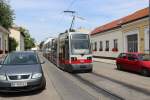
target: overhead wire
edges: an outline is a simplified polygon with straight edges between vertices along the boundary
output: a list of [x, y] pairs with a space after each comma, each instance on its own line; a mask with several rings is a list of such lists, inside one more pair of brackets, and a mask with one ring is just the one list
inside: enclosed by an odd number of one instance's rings
[[[56, 28], [57, 26], [62, 24], [62, 20], [64, 19], [64, 15], [65, 15], [62, 11], [61, 13], [62, 15], [60, 19], [56, 24]], [[72, 0], [68, 6], [67, 8], [66, 6], [66, 10], [69, 10], [74, 4], [77, 0]]]

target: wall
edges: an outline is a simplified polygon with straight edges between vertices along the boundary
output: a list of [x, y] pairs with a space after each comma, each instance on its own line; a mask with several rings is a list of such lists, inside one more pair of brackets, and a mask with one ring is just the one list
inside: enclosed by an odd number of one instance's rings
[[[0, 37], [1, 39], [0, 50], [6, 51], [4, 50], [8, 51], [8, 33], [0, 32]], [[3, 53], [5, 53], [4, 51]]]
[[[91, 41], [94, 45], [94, 42], [97, 42], [97, 51], [95, 51], [93, 52], [93, 56], [97, 56], [110, 57], [117, 57], [121, 51], [122, 53], [123, 51], [123, 46], [124, 48], [123, 43], [123, 35], [121, 31], [121, 28], [116, 29], [111, 31], [104, 32], [96, 35], [92, 35], [91, 37]], [[114, 47], [114, 39], [117, 39], [118, 41], [118, 52], [113, 52], [112, 50]], [[106, 40], [109, 40], [109, 51], [105, 51], [106, 45]], [[98, 42], [103, 41], [103, 51], [99, 51], [100, 43]]]
[[148, 18], [144, 18], [139, 20], [123, 25], [122, 26], [122, 31], [124, 35], [124, 49], [125, 47], [124, 51], [127, 51], [127, 45], [126, 36], [130, 34], [138, 34], [138, 52], [145, 52], [147, 48], [148, 47], [144, 47], [149, 44], [147, 44], [148, 39], [145, 33], [146, 31], [147, 33], [148, 27]]
[[20, 51], [21, 49], [21, 42], [20, 44], [21, 38], [20, 39], [21, 35], [20, 37], [20, 31], [19, 31], [15, 29], [10, 29], [11, 35], [10, 33], [10, 37], [11, 37], [15, 39], [17, 41], [18, 45], [16, 49], [16, 51]]
[[24, 36], [22, 35], [20, 35], [20, 50], [23, 51], [25, 50], [24, 41]]

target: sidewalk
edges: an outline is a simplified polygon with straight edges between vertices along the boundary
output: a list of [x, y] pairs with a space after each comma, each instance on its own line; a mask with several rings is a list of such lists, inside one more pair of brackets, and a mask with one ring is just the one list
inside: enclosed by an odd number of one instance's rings
[[110, 64], [114, 64], [115, 66], [116, 62], [117, 61], [108, 59], [97, 58], [93, 58], [93, 61], [96, 62], [101, 62]]

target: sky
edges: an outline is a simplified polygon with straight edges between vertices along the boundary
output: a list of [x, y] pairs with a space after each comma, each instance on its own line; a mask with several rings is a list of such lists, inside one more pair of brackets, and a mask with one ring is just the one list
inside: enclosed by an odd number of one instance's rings
[[49, 37], [57, 37], [60, 32], [63, 32], [70, 27], [70, 25], [72, 18], [71, 14], [67, 13], [62, 12], [66, 10], [70, 10], [77, 11], [75, 15], [84, 18], [84, 20], [77, 18], [75, 21], [74, 28], [81, 28], [79, 27], [85, 28], [91, 30], [97, 27], [112, 21], [114, 20], [125, 16], [143, 8], [148, 7], [149, 1], [150, 0], [9, 0], [9, 2], [15, 14], [15, 18], [14, 22], [16, 25], [24, 27], [29, 30], [30, 33], [33, 38], [39, 43]]

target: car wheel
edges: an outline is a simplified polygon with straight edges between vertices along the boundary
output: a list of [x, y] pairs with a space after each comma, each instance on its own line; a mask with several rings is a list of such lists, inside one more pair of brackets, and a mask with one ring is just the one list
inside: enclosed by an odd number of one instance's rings
[[117, 64], [117, 68], [118, 70], [122, 70], [122, 68], [120, 64]]
[[93, 69], [92, 68], [87, 71], [90, 73], [92, 73]]
[[44, 90], [46, 87], [46, 81], [44, 77], [42, 85], [40, 90]]
[[142, 69], [141, 72], [141, 74], [145, 76], [149, 76], [149, 71], [146, 69]]

